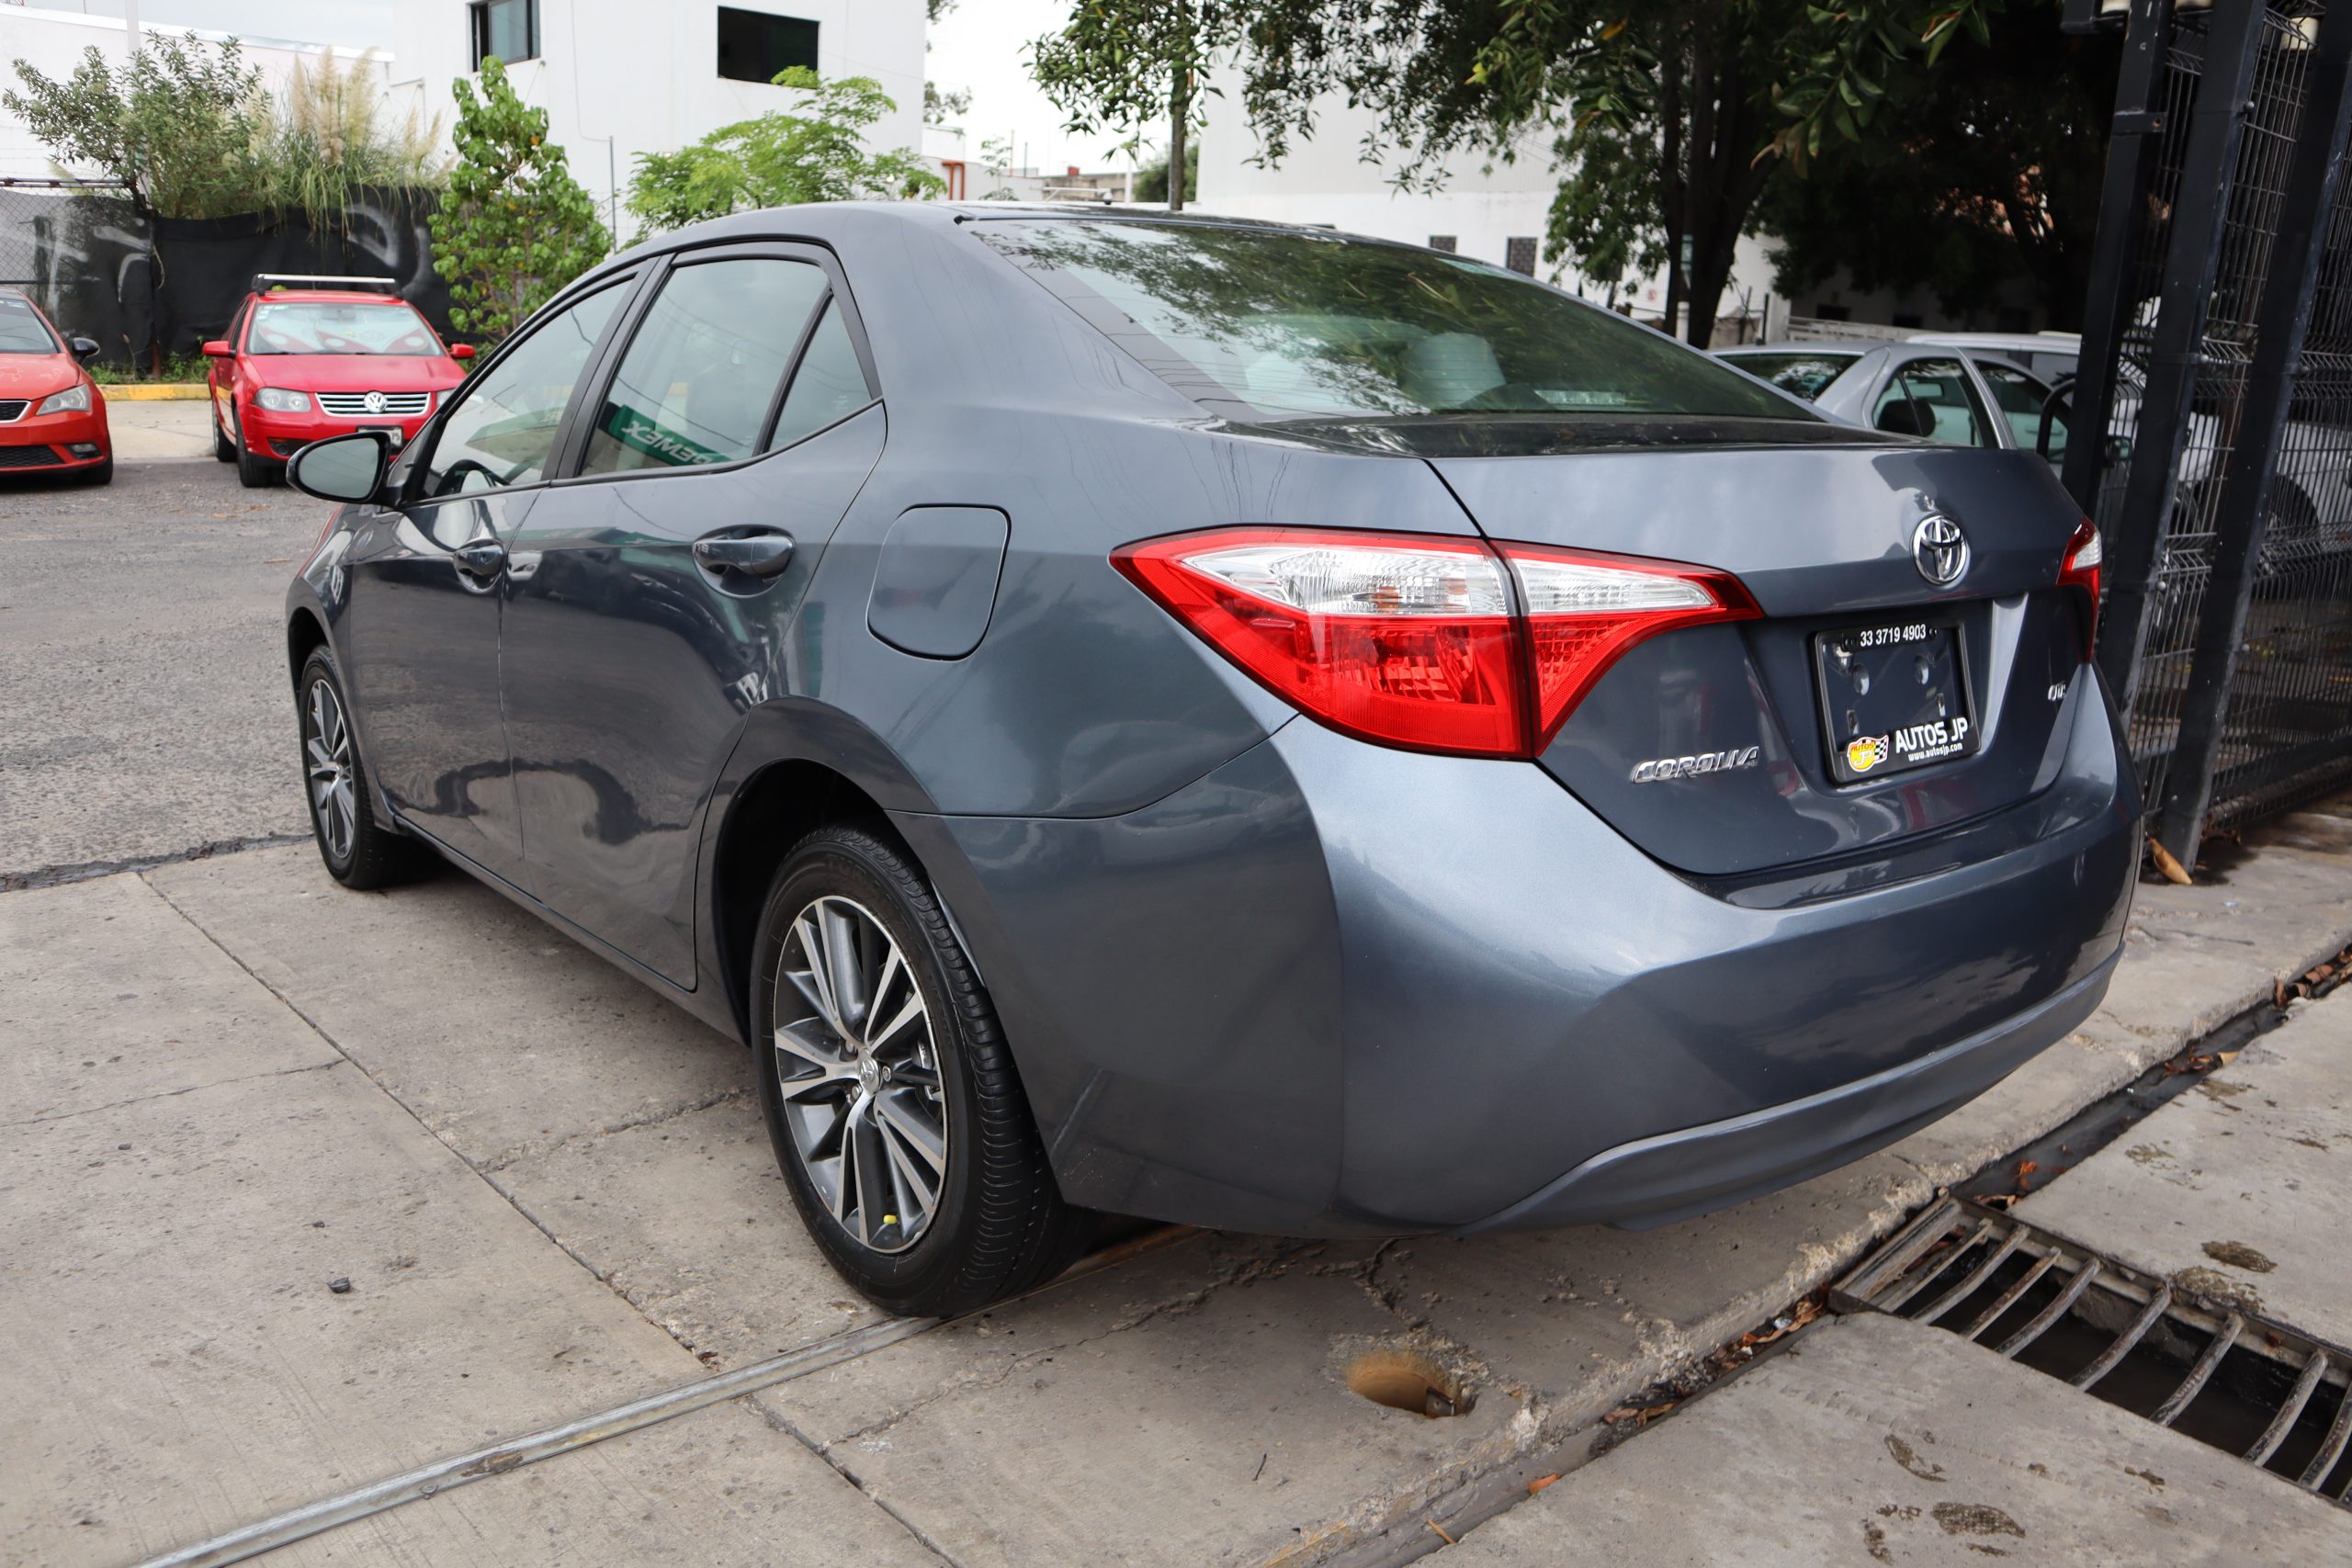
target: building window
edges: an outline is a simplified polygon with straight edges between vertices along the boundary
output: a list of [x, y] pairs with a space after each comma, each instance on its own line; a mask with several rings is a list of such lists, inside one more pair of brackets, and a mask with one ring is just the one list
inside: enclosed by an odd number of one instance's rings
[[1845, 305], [1824, 301], [1817, 304], [1814, 312], [1816, 319], [1836, 321], [1849, 321], [1851, 317], [1850, 308]]
[[766, 84], [789, 67], [818, 68], [818, 22], [723, 6], [718, 10], [718, 74], [723, 79]]
[[471, 36], [471, 69], [479, 70], [485, 60], [492, 57], [507, 63], [538, 57], [539, 50], [537, 0], [472, 0], [468, 6]]
[[1532, 237], [1512, 237], [1507, 240], [1506, 266], [1510, 270], [1531, 276], [1535, 274], [1537, 259], [1537, 240]]
[[1453, 235], [1431, 235], [1429, 241], [1429, 247], [1437, 251], [1452, 254], [1458, 252], [1458, 237]]

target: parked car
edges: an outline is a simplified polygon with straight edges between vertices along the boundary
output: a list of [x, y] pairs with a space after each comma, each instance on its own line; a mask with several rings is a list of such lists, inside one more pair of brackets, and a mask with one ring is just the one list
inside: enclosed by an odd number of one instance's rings
[[2045, 384], [2056, 385], [2075, 376], [2080, 354], [2080, 338], [2078, 333], [2052, 332], [2027, 333], [1962, 332], [1917, 334], [1906, 340], [1911, 347], [1961, 348], [1981, 364], [1987, 359], [2002, 360], [2031, 372]]
[[2133, 775], [2089, 649], [2100, 545], [2042, 462], [2003, 443], [1943, 448], [1853, 428], [1662, 335], [1500, 267], [1316, 229], [996, 206], [846, 203], [745, 214], [667, 235], [597, 267], [522, 327], [405, 449], [364, 434], [304, 447], [290, 480], [341, 505], [288, 590], [285, 627], [305, 782], [325, 869], [347, 887], [381, 886], [421, 847], [459, 865], [748, 1046], [785, 1182], [822, 1249], [856, 1289], [895, 1312], [956, 1313], [1038, 1280], [1071, 1255], [1090, 1210], [1306, 1236], [1663, 1222], [1724, 1205], [1860, 1157], [1975, 1096], [2090, 1015], [2115, 965], [2139, 857]]
[[2066, 409], [2062, 399], [2043, 439], [2043, 414], [2053, 400], [2051, 385], [2002, 357], [1913, 344], [1791, 343], [1718, 350], [1718, 357], [1817, 406], [1832, 418], [1887, 433], [1918, 436], [1950, 445], [2042, 453], [2053, 464], [2064, 457]]
[[114, 465], [105, 399], [85, 365], [99, 352], [99, 344], [89, 338], [62, 335], [34, 301], [18, 288], [0, 287], [0, 470], [70, 474], [85, 483], [104, 485], [110, 481]]
[[415, 307], [390, 293], [393, 279], [259, 274], [221, 338], [206, 343], [215, 457], [237, 464], [241, 483], [255, 489], [277, 481], [288, 457], [311, 441], [357, 431], [380, 432], [395, 449], [414, 436], [439, 400], [462, 382], [471, 345], [447, 346]]

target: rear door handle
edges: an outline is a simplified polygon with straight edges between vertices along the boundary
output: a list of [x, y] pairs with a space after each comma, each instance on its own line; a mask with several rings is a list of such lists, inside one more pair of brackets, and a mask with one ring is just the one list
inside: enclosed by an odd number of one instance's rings
[[469, 576], [484, 581], [495, 577], [506, 564], [507, 554], [503, 545], [494, 540], [483, 539], [466, 545], [452, 552], [452, 558], [458, 569]]
[[772, 578], [785, 571], [790, 563], [796, 543], [789, 535], [777, 533], [743, 536], [713, 536], [695, 540], [692, 547], [694, 557], [702, 567], [714, 571], [732, 570], [757, 579]]

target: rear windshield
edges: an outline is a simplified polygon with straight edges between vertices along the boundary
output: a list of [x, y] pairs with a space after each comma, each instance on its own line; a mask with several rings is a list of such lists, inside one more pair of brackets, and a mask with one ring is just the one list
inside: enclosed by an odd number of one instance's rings
[[1813, 420], [1816, 416], [1662, 336], [1514, 273], [1438, 253], [1373, 242], [1202, 224], [1042, 220], [975, 223], [977, 232], [1179, 390], [1233, 418], [1266, 421], [1471, 413]]
[[53, 355], [62, 352], [61, 345], [28, 301], [20, 296], [0, 295], [0, 354]]
[[1813, 401], [1859, 357], [1859, 354], [1826, 352], [1747, 353], [1725, 356], [1731, 364], [1795, 396]]
[[254, 355], [431, 355], [442, 353], [439, 343], [421, 316], [405, 304], [314, 301], [265, 302], [257, 306], [245, 349]]

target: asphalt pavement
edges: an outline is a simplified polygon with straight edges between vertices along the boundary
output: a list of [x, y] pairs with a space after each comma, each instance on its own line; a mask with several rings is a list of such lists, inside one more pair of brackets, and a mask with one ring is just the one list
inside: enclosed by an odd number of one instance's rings
[[[2352, 942], [2352, 813], [2330, 807], [2266, 829], [2230, 872], [2193, 889], [2143, 888], [2121, 977], [2099, 1017], [1982, 1100], [1891, 1150], [1788, 1192], [1668, 1229], [1337, 1245], [1158, 1232], [1028, 1298], [949, 1325], [884, 1321], [826, 1270], [783, 1194], [737, 1048], [482, 887], [450, 873], [379, 895], [336, 889], [306, 842], [194, 853], [302, 829], [277, 604], [322, 509], [201, 458], [125, 464], [112, 491], [9, 491], [0, 512], [0, 1562], [132, 1563], [297, 1509], [333, 1520], [268, 1562], [1387, 1563], [1426, 1551], [1512, 1564], [1611, 1554], [1624, 1562], [2261, 1561], [2352, 1557], [2339, 1509], [1948, 1334], [1892, 1320], [1826, 1322], [1791, 1337], [1787, 1351], [1634, 1436], [1611, 1416], [1791, 1311], [1951, 1181], [2001, 1159]], [[2142, 1143], [2211, 1174], [2256, 1107], [2227, 1093], [2175, 1102], [2214, 1125], [2147, 1126], [2030, 1201], [2057, 1202], [2077, 1180], [2091, 1215], [2204, 1202], [2224, 1212], [2136, 1243], [2154, 1265], [2213, 1240], [2281, 1261], [2261, 1284], [2279, 1303], [2346, 1299], [2296, 1237], [2341, 1218], [2315, 1197], [2335, 1134], [2281, 1122], [2272, 1152], [2314, 1162], [2173, 1195]], [[2352, 999], [2312, 1007], [2263, 1048], [2309, 1062], [2342, 1056]], [[2284, 1180], [2303, 1183], [2276, 1234], [2256, 1214]], [[2260, 1085], [2269, 1056], [2250, 1052], [2222, 1082]]]

